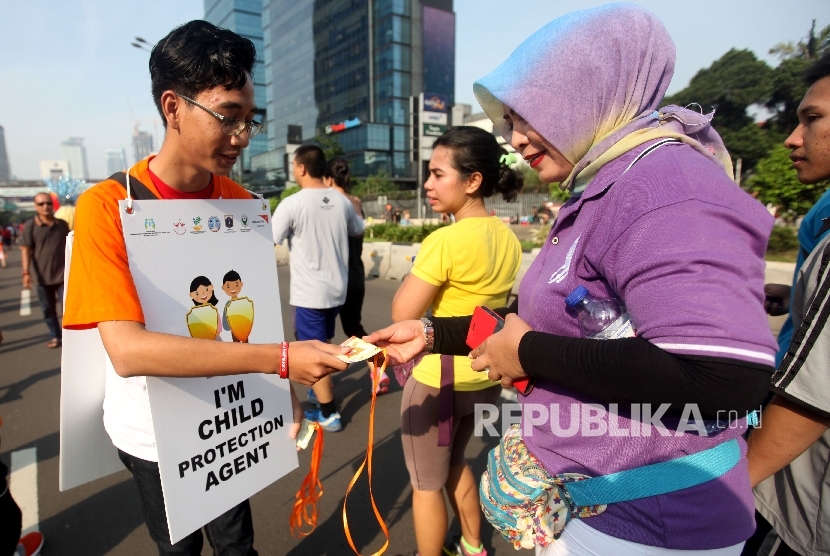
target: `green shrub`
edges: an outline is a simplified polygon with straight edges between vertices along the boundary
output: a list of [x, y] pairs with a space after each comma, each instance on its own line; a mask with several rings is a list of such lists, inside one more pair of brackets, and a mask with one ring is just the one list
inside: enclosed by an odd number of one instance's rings
[[799, 244], [796, 231], [792, 227], [786, 226], [779, 226], [777, 225], [773, 227], [768, 244], [767, 253], [774, 254], [781, 254], [798, 250]]
[[367, 227], [364, 233], [364, 237], [370, 239], [403, 243], [418, 243], [422, 242], [424, 238], [437, 229], [449, 225], [445, 223], [441, 223], [436, 225], [408, 226], [403, 226], [391, 223], [384, 223]]

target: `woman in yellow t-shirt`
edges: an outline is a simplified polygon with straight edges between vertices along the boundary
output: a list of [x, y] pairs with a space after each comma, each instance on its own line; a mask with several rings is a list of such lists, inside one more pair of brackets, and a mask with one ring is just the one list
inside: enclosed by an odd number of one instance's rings
[[[424, 186], [427, 199], [435, 212], [454, 215], [455, 223], [432, 233], [424, 240], [412, 270], [395, 295], [392, 306], [392, 317], [395, 322], [423, 317], [429, 308], [434, 316], [470, 315], [478, 305], [503, 307], [521, 264], [521, 246], [512, 231], [485, 208], [484, 199], [500, 192], [506, 200], [513, 200], [524, 185], [521, 176], [500, 161], [504, 152], [492, 135], [477, 127], [457, 127], [449, 130], [435, 141], [429, 167], [430, 175]], [[403, 447], [413, 489], [413, 514], [418, 552], [422, 556], [439, 556], [442, 552], [448, 520], [443, 494], [445, 488], [461, 525], [462, 533], [457, 550], [460, 555], [486, 555], [480, 536], [480, 512], [477, 482], [464, 458], [465, 448], [473, 433], [475, 403], [495, 403], [501, 390], [500, 384], [489, 381], [486, 374], [472, 371], [467, 357], [427, 355], [416, 366], [405, 387], [401, 410]], [[451, 384], [444, 397], [439, 396], [441, 384]]]

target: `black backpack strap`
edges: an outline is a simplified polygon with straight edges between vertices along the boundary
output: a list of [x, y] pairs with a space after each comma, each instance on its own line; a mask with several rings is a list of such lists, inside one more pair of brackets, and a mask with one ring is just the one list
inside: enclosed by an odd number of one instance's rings
[[[130, 176], [130, 189], [131, 197], [135, 200], [158, 200], [158, 197], [151, 192], [149, 188], [133, 176]], [[125, 188], [126, 193], [126, 174], [123, 172], [117, 172], [108, 178], [115, 181]]]

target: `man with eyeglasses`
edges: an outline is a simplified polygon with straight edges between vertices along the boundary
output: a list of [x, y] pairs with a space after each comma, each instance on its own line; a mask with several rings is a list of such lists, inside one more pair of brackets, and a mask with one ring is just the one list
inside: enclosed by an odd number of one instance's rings
[[38, 193], [34, 199], [36, 214], [33, 218], [25, 222], [21, 239], [22, 265], [23, 272], [22, 281], [24, 288], [31, 290], [33, 273], [37, 282], [36, 291], [44, 319], [49, 329], [50, 338], [46, 346], [53, 349], [61, 345], [62, 334], [57, 312], [57, 303], [63, 299], [66, 238], [69, 232], [68, 224], [63, 220], [55, 218], [52, 197], [46, 193]]
[[[97, 327], [112, 365], [107, 369], [104, 405], [104, 425], [126, 468], [134, 475], [149, 533], [162, 555], [201, 554], [204, 538], [199, 530], [173, 545], [170, 541], [158, 464], [158, 457], [145, 376], [205, 377], [249, 373], [280, 373], [282, 345], [218, 342], [146, 331], [143, 313], [130, 270], [117, 201], [125, 199], [124, 176], [118, 174], [82, 193], [77, 204], [64, 327], [78, 329]], [[254, 45], [248, 39], [204, 21], [192, 21], [173, 30], [153, 48], [149, 63], [153, 97], [167, 132], [158, 155], [139, 161], [129, 171], [133, 195], [140, 182], [151, 196], [160, 199], [250, 199], [251, 194], [227, 177], [260, 124], [252, 120], [255, 111], [254, 90], [251, 78], [255, 57]], [[348, 366], [334, 356], [349, 350], [315, 341], [290, 342], [286, 359], [290, 380], [310, 386], [331, 373], [344, 370]], [[254, 555], [251, 510], [247, 500], [203, 527], [215, 554], [232, 556]], [[292, 390], [295, 423], [290, 434], [296, 438], [303, 413]]]

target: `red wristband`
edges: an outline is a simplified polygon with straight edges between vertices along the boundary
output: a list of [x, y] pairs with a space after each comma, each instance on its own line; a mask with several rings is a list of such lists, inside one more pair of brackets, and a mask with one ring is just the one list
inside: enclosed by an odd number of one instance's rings
[[289, 342], [282, 342], [281, 347], [281, 363], [279, 376], [283, 379], [288, 379], [289, 373], [289, 367], [288, 354]]

